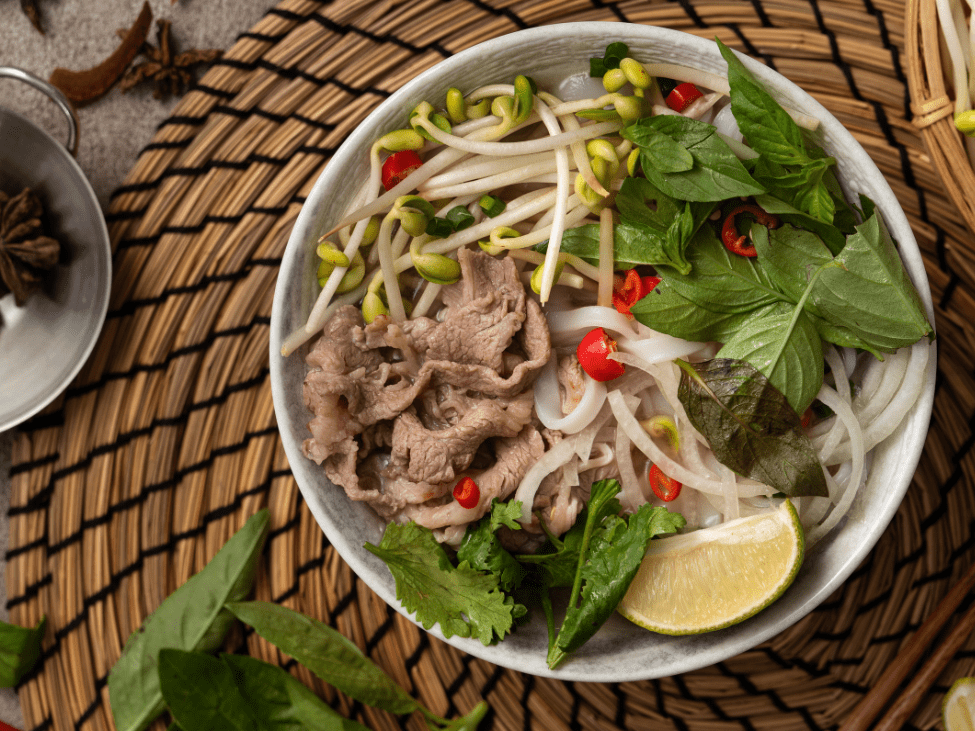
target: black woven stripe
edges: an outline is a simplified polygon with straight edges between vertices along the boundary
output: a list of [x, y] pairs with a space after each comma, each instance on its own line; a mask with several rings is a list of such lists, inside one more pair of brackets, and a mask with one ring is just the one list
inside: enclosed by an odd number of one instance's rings
[[245, 278], [249, 275], [251, 268], [248, 263], [243, 268], [236, 271], [204, 276], [197, 283], [177, 286], [164, 289], [159, 295], [152, 297], [126, 300], [119, 308], [109, 310], [106, 317], [112, 319], [130, 316], [143, 307], [164, 304], [170, 297], [194, 294], [204, 291], [212, 285], [222, 283], [235, 283]]
[[869, 642], [870, 645], [875, 645], [895, 643], [899, 643], [915, 632], [921, 626], [917, 623], [909, 623], [899, 631], [882, 635], [872, 637]]
[[282, 18], [286, 20], [294, 21], [299, 24], [307, 20], [309, 16], [300, 14], [278, 7], [273, 7], [268, 11], [267, 15], [274, 15]]
[[196, 91], [221, 99], [230, 99], [236, 96], [237, 92], [200, 84], [198, 83], [193, 85], [192, 91]]
[[602, 9], [608, 8], [621, 22], [630, 22], [629, 20], [615, 2], [607, 3], [603, 2], [603, 0], [589, 0], [594, 7]]
[[48, 412], [35, 416], [18, 427], [18, 431], [24, 434], [30, 434], [49, 429], [63, 427], [64, 423], [64, 414], [63, 409], [57, 409], [56, 411]]
[[371, 94], [387, 99], [392, 93], [375, 86], [361, 87], [353, 86], [333, 76], [325, 77], [318, 77], [299, 68], [291, 67], [285, 68], [276, 66], [268, 62], [261, 60], [257, 64], [263, 68], [270, 70], [288, 79], [301, 79], [309, 82], [320, 88], [331, 85], [351, 95], [358, 96], [366, 94]]
[[496, 17], [502, 17], [507, 19], [520, 29], [525, 29], [530, 27], [526, 22], [509, 8], [506, 7], [500, 8], [495, 7], [482, 0], [467, 0], [470, 4]]
[[299, 121], [308, 126], [324, 131], [328, 132], [332, 131], [336, 128], [335, 124], [322, 121], [303, 115], [294, 113], [289, 117], [291, 119]]
[[531, 721], [532, 716], [529, 704], [530, 697], [534, 689], [536, 680], [534, 675], [521, 674], [521, 676], [524, 681], [524, 687], [522, 693], [520, 705], [524, 712], [522, 729], [525, 731], [531, 731], [532, 727]]
[[860, 101], [865, 101], [857, 86], [853, 77], [852, 70], [848, 63], [845, 61], [840, 53], [837, 40], [834, 32], [826, 26], [825, 21], [817, 0], [808, 0], [817, 22], [820, 31], [826, 36], [829, 41], [832, 61], [842, 72], [846, 80], [849, 89], [854, 98]]
[[371, 656], [385, 636], [393, 629], [395, 613], [393, 609], [387, 604], [385, 606], [386, 614], [386, 618], [380, 626], [376, 628], [371, 637], [369, 637], [365, 645], [364, 651], [367, 656]]
[[471, 669], [470, 667], [473, 657], [466, 654], [461, 658], [462, 670], [444, 691], [448, 699], [448, 706], [444, 715], [448, 718], [458, 714], [458, 709], [454, 702], [454, 699], [461, 689], [463, 685], [471, 676]]
[[425, 632], [421, 632], [419, 636], [419, 641], [415, 649], [412, 654], [405, 658], [405, 667], [407, 674], [411, 676], [413, 671], [419, 663], [423, 655], [429, 649], [430, 645], [429, 635]]
[[746, 53], [750, 56], [756, 58], [761, 58], [768, 67], [774, 70], [776, 69], [773, 56], [761, 53], [754, 45], [751, 41], [741, 30], [737, 24], [727, 24], [726, 26], [736, 35], [744, 47]]
[[29, 461], [13, 465], [9, 471], [9, 477], [14, 478], [17, 474], [25, 473], [55, 463], [59, 457], [59, 452], [54, 453]]
[[341, 36], [347, 35], [351, 33], [365, 38], [379, 44], [385, 44], [390, 43], [409, 51], [414, 54], [420, 54], [433, 51], [446, 58], [452, 54], [435, 41], [422, 46], [418, 46], [390, 34], [379, 35], [350, 24], [341, 24], [316, 12], [310, 19], [324, 28]]
[[910, 108], [910, 94], [907, 85], [907, 80], [900, 62], [900, 48], [891, 41], [884, 14], [874, 6], [873, 0], [862, 0], [866, 11], [875, 18], [883, 47], [890, 53], [892, 63], [891, 67], [894, 71], [896, 79], [905, 86], [905, 105], [904, 109], [905, 119], [912, 119]]
[[699, 15], [689, 0], [677, 0], [677, 1], [689, 19], [697, 28], [708, 28], [709, 26]]
[[576, 688], [575, 682], [568, 681], [564, 683], [567, 690], [568, 690], [572, 699], [572, 703], [570, 711], [569, 726], [570, 731], [583, 731], [581, 720], [582, 697]]
[[870, 687], [861, 685], [848, 681], [839, 679], [831, 684], [831, 687], [839, 689], [845, 692], [855, 693], [861, 695], [865, 695], [870, 691]]
[[79, 717], [75, 720], [74, 725], [76, 731], [80, 731], [81, 728], [86, 722], [95, 712], [101, 705], [102, 700], [101, 695], [102, 690], [107, 683], [107, 678], [96, 678], [95, 685], [95, 694], [91, 703]]
[[174, 360], [208, 350], [215, 342], [227, 337], [246, 335], [252, 332], [255, 326], [267, 327], [270, 323], [270, 317], [256, 317], [249, 323], [223, 330], [218, 330], [211, 333], [203, 340], [198, 343], [172, 350], [159, 362], [148, 364], [138, 363], [124, 371], [110, 371], [104, 374], [97, 380], [87, 384], [69, 387], [65, 392], [65, 401], [82, 396], [90, 392], [99, 390], [109, 383], [118, 380], [131, 378], [139, 374], [147, 374], [165, 370], [169, 367]]
[[[681, 696], [696, 703], [702, 703], [707, 706], [714, 716], [723, 721], [740, 720], [729, 716], [717, 702], [715, 698], [709, 697], [700, 698], [691, 692], [682, 676], [674, 676], [672, 679], [676, 685]], [[716, 666], [725, 675], [737, 679], [737, 676], [720, 663]], [[754, 731], [746, 726], [745, 726], [748, 731]]]
[[[505, 669], [499, 666], [494, 666], [494, 670], [482, 686], [479, 693], [479, 697], [485, 700], [493, 693], [497, 685], [505, 674]], [[496, 714], [493, 703], [489, 703], [480, 727], [487, 729], [495, 728]]]
[[167, 118], [160, 123], [157, 127], [157, 131], [169, 126], [186, 126], [199, 127], [206, 123], [208, 117], [205, 115], [198, 116], [180, 115], [175, 115]]
[[9, 610], [20, 604], [24, 603], [37, 596], [40, 590], [52, 583], [52, 575], [49, 571], [46, 575], [37, 581], [27, 586], [22, 594], [8, 599], [5, 607]]
[[938, 307], [944, 310], [948, 308], [955, 289], [957, 288], [961, 281], [957, 273], [952, 271], [950, 275], [949, 281], [944, 290], [938, 303]]
[[46, 528], [45, 533], [37, 539], [26, 544], [7, 550], [5, 554], [6, 561], [8, 561], [18, 556], [43, 547], [47, 544], [48, 537], [47, 539]]
[[[11, 506], [9, 515], [16, 515], [33, 511], [47, 506], [56, 482], [65, 477], [88, 467], [96, 457], [112, 453], [123, 447], [138, 437], [150, 436], [156, 428], [170, 426], [184, 426], [190, 414], [196, 411], [221, 405], [233, 394], [263, 384], [269, 371], [265, 366], [251, 379], [227, 386], [222, 393], [200, 402], [196, 402], [185, 408], [178, 416], [155, 419], [146, 427], [122, 433], [111, 443], [91, 448], [81, 460], [52, 473], [46, 486], [21, 506]], [[172, 478], [161, 483], [143, 487], [139, 494], [148, 494], [174, 485], [182, 469]], [[126, 505], [139, 498], [131, 498], [125, 501], [120, 501], [117, 505]]]
[[342, 597], [338, 601], [332, 611], [332, 616], [336, 617], [342, 614], [354, 604], [358, 597], [358, 585], [356, 581], [353, 581], [349, 591]]
[[628, 696], [622, 689], [619, 683], [614, 683], [610, 685], [610, 690], [616, 698], [616, 709], [613, 721], [616, 726], [620, 728], [627, 728], [626, 720], [627, 714]]
[[936, 236], [935, 241], [936, 258], [938, 263], [939, 269], [943, 272], [948, 271], [947, 254], [946, 242], [947, 238], [945, 231], [940, 227], [935, 226], [935, 232]]
[[762, 26], [769, 28], [775, 27], [760, 0], [750, 0], [756, 15], [759, 19]]
[[[811, 731], [821, 731], [821, 727], [816, 723], [804, 706], [793, 707], [786, 703], [773, 688], [760, 690], [747, 675], [732, 672], [724, 663], [718, 663], [717, 667], [723, 672], [734, 678], [747, 696], [752, 697], [763, 696], [769, 699], [774, 707], [783, 714], [798, 715]], [[754, 731], [755, 728], [747, 717], [734, 717], [737, 721], [750, 731]]]
[[51, 716], [46, 716], [39, 724], [35, 726], [28, 731], [46, 731], [53, 726], [53, 721]]
[[277, 34], [267, 34], [250, 31], [239, 33], [236, 38], [238, 41], [242, 39], [254, 40], [260, 42], [275, 45], [288, 36], [288, 31]]

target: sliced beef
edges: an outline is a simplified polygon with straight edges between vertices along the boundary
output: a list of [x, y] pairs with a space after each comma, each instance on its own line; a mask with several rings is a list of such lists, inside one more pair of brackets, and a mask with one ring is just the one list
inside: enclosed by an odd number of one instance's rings
[[[482, 495], [513, 490], [521, 479], [519, 454], [530, 464], [545, 450], [541, 437], [533, 427], [526, 433], [532, 417], [532, 383], [550, 355], [549, 331], [539, 305], [527, 297], [512, 261], [462, 249], [458, 256], [462, 272], [461, 281], [442, 290], [444, 306], [436, 319], [420, 318], [396, 324], [383, 317], [365, 326], [358, 308], [343, 307], [330, 320], [307, 360], [310, 367], [304, 386], [305, 402], [314, 416], [309, 425], [312, 437], [303, 444], [305, 455], [323, 465], [328, 479], [344, 487], [351, 499], [368, 501], [384, 518], [400, 520], [432, 510], [450, 513], [459, 507], [449, 494], [458, 476], [470, 468], [475, 455], [487, 445], [497, 453], [497, 462], [482, 473], [492, 484], [481, 486]], [[490, 505], [490, 498], [477, 509], [462, 513], [462, 524], [480, 516]]]

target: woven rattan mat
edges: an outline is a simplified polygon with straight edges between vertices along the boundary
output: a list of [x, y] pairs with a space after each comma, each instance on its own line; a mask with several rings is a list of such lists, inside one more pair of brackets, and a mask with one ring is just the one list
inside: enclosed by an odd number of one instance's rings
[[[105, 679], [127, 636], [164, 597], [204, 564], [251, 513], [270, 506], [274, 526], [257, 588], [258, 598], [281, 602], [334, 625], [433, 709], [448, 717], [486, 697], [492, 708], [486, 729], [829, 729], [840, 723], [972, 559], [975, 396], [975, 251], [911, 124], [903, 48], [904, 0], [684, 0], [677, 2], [586, 0], [400, 0], [396, 2], [285, 0], [233, 46], [161, 127], [112, 201], [108, 217], [115, 254], [114, 292], [106, 327], [91, 361], [58, 404], [23, 427], [14, 447], [7, 593], [13, 621], [27, 625], [46, 613], [51, 624], [41, 664], [19, 690], [28, 729], [111, 729]], [[888, 532], [848, 582], [801, 623], [758, 648], [713, 667], [658, 681], [590, 685], [537, 679], [464, 656], [397, 615], [355, 578], [323, 537], [294, 484], [276, 432], [268, 379], [268, 323], [278, 262], [304, 196], [344, 135], [392, 90], [446, 56], [485, 39], [532, 25], [578, 20], [653, 23], [723, 40], [764, 60], [814, 94], [856, 135], [890, 180], [917, 233], [934, 293], [941, 346], [934, 422], [916, 479]], [[936, 726], [940, 697], [953, 677], [975, 673], [975, 643], [961, 652], [911, 720], [912, 729]], [[378, 730], [419, 725], [358, 706], [295, 667], [297, 673], [339, 709]], [[279, 661], [275, 650], [242, 632], [232, 648]]]

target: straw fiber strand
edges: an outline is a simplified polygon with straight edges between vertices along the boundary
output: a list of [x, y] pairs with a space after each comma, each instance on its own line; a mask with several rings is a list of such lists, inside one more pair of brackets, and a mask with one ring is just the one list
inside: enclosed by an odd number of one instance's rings
[[[448, 716], [465, 712], [483, 697], [492, 707], [482, 729], [764, 730], [836, 729], [973, 559], [975, 377], [975, 261], [966, 218], [941, 188], [942, 168], [912, 124], [905, 51], [905, 7], [897, 0], [751, 0], [652, 2], [645, 0], [399, 0], [395, 2], [284, 0], [224, 55], [162, 125], [112, 199], [108, 216], [116, 271], [109, 316], [94, 356], [57, 404], [22, 426], [14, 447], [7, 580], [12, 621], [29, 626], [46, 613], [50, 627], [40, 664], [18, 689], [28, 729], [111, 730], [106, 677], [128, 636], [165, 597], [203, 566], [256, 509], [270, 507], [272, 527], [254, 595], [311, 615], [339, 629], [434, 712]], [[276, 431], [268, 379], [267, 341], [272, 293], [282, 252], [302, 202], [340, 141], [383, 99], [417, 73], [469, 45], [524, 27], [572, 20], [654, 23], [721, 40], [762, 59], [810, 91], [847, 125], [885, 173], [916, 231], [933, 290], [941, 352], [934, 420], [917, 476], [889, 530], [847, 583], [796, 626], [749, 652], [694, 673], [651, 681], [604, 684], [568, 683], [522, 675], [461, 654], [400, 617], [356, 578], [327, 542], [298, 493]], [[375, 729], [421, 728], [418, 719], [398, 719], [353, 702], [286, 658], [254, 633], [236, 629], [227, 647], [284, 665], [338, 709]], [[954, 676], [975, 673], [975, 642], [969, 642], [913, 715], [909, 728], [934, 728], [941, 696]]]

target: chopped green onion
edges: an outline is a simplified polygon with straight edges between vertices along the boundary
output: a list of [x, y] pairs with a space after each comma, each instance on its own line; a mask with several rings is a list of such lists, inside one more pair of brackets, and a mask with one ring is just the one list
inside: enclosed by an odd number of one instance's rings
[[474, 216], [470, 213], [466, 207], [459, 205], [448, 211], [445, 217], [452, 225], [455, 231], [463, 230], [473, 225], [475, 221]]
[[627, 57], [629, 53], [627, 44], [620, 42], [614, 42], [607, 46], [604, 56], [604, 60], [605, 64], [608, 69], [619, 68], [621, 60]]
[[445, 238], [455, 231], [451, 221], [444, 218], [434, 217], [428, 220], [425, 231], [426, 234], [439, 238]]
[[504, 212], [506, 205], [501, 199], [491, 195], [485, 195], [479, 200], [479, 205], [486, 215], [492, 218], [497, 216]]

